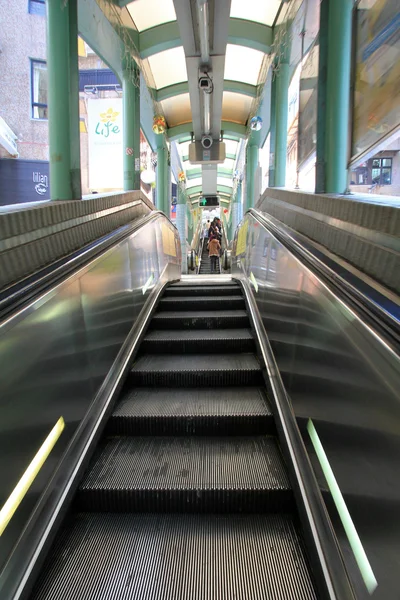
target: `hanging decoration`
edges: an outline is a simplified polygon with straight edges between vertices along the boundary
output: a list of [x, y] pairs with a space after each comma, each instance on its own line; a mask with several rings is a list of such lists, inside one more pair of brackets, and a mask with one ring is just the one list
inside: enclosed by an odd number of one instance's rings
[[261, 117], [259, 116], [254, 116], [250, 121], [250, 129], [254, 131], [258, 131], [261, 130], [263, 123], [263, 121]]
[[165, 132], [166, 128], [166, 121], [163, 115], [155, 115], [153, 119], [153, 126], [152, 128], [155, 134], [161, 134]]
[[178, 182], [180, 183], [184, 183], [186, 178], [185, 179], [185, 175], [184, 171], [180, 171], [178, 174]]

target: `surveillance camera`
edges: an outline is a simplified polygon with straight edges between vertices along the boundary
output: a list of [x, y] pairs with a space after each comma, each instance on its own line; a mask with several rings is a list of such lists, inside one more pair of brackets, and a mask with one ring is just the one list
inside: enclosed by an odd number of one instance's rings
[[207, 93], [211, 93], [212, 92], [212, 88], [213, 86], [211, 78], [208, 76], [201, 76], [199, 79], [199, 89]]
[[203, 148], [208, 149], [212, 146], [213, 142], [212, 136], [208, 135], [203, 135], [201, 141]]

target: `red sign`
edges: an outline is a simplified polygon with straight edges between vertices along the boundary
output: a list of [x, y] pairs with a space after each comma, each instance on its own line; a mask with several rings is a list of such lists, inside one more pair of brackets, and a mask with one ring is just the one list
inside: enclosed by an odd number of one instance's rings
[[133, 149], [129, 147], [127, 147], [126, 150], [126, 154], [130, 156], [133, 155]]

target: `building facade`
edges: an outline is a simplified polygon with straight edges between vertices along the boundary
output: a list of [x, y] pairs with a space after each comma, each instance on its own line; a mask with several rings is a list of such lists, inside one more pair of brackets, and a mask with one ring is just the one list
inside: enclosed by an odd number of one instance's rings
[[[45, 0], [1, 0], [0, 5], [0, 205], [46, 200], [50, 197], [48, 129], [47, 112], [46, 15]], [[94, 156], [89, 157], [90, 138], [93, 126], [89, 119], [88, 106], [97, 100], [114, 102], [122, 108], [122, 89], [116, 76], [80, 37], [78, 41], [79, 65], [79, 74], [81, 161], [82, 195], [122, 189], [122, 177], [120, 185], [115, 179], [101, 186], [91, 184], [93, 172], [101, 169]], [[141, 131], [140, 157], [141, 171], [146, 172], [141, 183], [142, 190], [151, 201], [154, 197], [155, 165], [154, 154]], [[122, 134], [119, 145], [109, 149], [112, 156], [121, 166]]]

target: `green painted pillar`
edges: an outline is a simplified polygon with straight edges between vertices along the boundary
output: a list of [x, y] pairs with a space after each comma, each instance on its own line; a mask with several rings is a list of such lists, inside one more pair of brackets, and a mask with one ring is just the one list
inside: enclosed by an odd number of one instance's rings
[[192, 214], [189, 202], [186, 202], [186, 215], [188, 223], [188, 243], [191, 244], [193, 237], [195, 228], [194, 227], [193, 215]]
[[156, 180], [156, 201], [157, 209], [165, 212], [167, 192], [167, 168], [168, 152], [166, 146], [162, 146], [157, 149], [157, 157]]
[[316, 170], [315, 193], [324, 193], [326, 188], [326, 159], [325, 155], [326, 149], [326, 112], [327, 90], [327, 67], [328, 45], [329, 2], [329, 0], [321, 0], [320, 5], [320, 19], [318, 39], [319, 39], [319, 48], [317, 94], [317, 129], [316, 152]]
[[280, 63], [276, 77], [276, 82], [275, 89], [276, 93], [275, 106], [275, 176], [274, 187], [281, 187], [285, 186], [286, 172], [287, 146], [288, 109], [289, 66], [289, 63]]
[[271, 93], [270, 118], [270, 143], [269, 166], [269, 187], [275, 187], [275, 160], [276, 138], [276, 78], [272, 74]]
[[335, 0], [329, 2], [328, 37], [327, 82], [326, 119], [326, 193], [345, 193], [347, 186], [348, 146], [349, 138], [351, 50], [352, 40], [352, 20], [353, 0]]
[[255, 203], [255, 182], [257, 171], [258, 164], [259, 160], [259, 149], [258, 144], [254, 143], [250, 137], [247, 149], [246, 164], [246, 197], [245, 212], [250, 208], [254, 207]]
[[124, 191], [133, 190], [140, 190], [140, 88], [137, 82], [139, 81], [137, 65], [123, 71], [123, 150], [124, 172]]
[[79, 146], [79, 107], [77, 95], [78, 62], [77, 47], [77, 0], [69, 0], [67, 4], [61, 0], [47, 0], [47, 57], [49, 120], [49, 147], [51, 198], [55, 200], [69, 200], [80, 197], [80, 173], [78, 182], [78, 173], [80, 169]]
[[72, 199], [81, 199], [82, 194], [81, 179], [80, 137], [79, 95], [79, 75], [78, 42], [78, 27], [77, 0], [69, 0], [68, 4], [69, 16], [69, 38], [70, 46], [69, 51], [70, 61], [70, 119], [71, 177]]
[[170, 218], [171, 213], [172, 191], [171, 171], [170, 158], [168, 148], [166, 154], [166, 164], [165, 162], [166, 170], [166, 176], [165, 174], [166, 182], [166, 191], [164, 211], [166, 215]]
[[236, 190], [236, 194], [233, 200], [231, 211], [231, 241], [233, 240], [235, 233], [237, 227], [241, 219], [241, 213], [242, 191], [243, 187], [241, 181], [239, 181]]
[[177, 190], [176, 220], [176, 226], [178, 230], [181, 244], [182, 260], [182, 273], [187, 273], [187, 255], [186, 232], [187, 215], [186, 212], [186, 195], [184, 191], [178, 183]]

